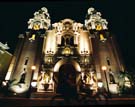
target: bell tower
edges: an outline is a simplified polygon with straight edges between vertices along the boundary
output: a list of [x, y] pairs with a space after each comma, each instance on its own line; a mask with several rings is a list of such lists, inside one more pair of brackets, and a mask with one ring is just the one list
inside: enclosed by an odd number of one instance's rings
[[[17, 84], [10, 87], [10, 90], [16, 93], [23, 93], [29, 90], [30, 85], [35, 81], [37, 80], [38, 76], [38, 72], [41, 66], [40, 67], [42, 60], [42, 54], [43, 44], [46, 32], [48, 29], [50, 25], [50, 16], [49, 16], [47, 8], [44, 7], [34, 13], [34, 17], [30, 19], [29, 18], [28, 25], [28, 29], [26, 33], [24, 34], [20, 34], [18, 37], [19, 41], [17, 46], [8, 71], [10, 75], [8, 79], [7, 77], [7, 80], [14, 80], [14, 84]], [[19, 87], [17, 86], [20, 85], [24, 88]]]
[[[97, 76], [97, 78], [99, 82], [102, 81], [104, 85], [105, 88], [110, 92], [114, 93], [118, 93], [118, 91], [113, 92], [115, 91], [113, 90], [117, 90], [118, 82], [119, 81], [118, 76], [120, 72], [120, 71], [124, 71], [124, 65], [121, 58], [120, 53], [119, 49], [118, 51], [117, 43], [113, 35], [108, 31], [108, 26], [107, 28], [108, 23], [106, 20], [101, 17], [101, 13], [97, 11], [93, 8], [89, 8], [86, 16], [85, 23], [86, 28], [89, 30], [90, 34], [90, 40], [92, 43], [92, 55], [94, 60], [94, 64]], [[105, 70], [102, 68], [106, 68]], [[112, 78], [113, 76], [113, 80]]]

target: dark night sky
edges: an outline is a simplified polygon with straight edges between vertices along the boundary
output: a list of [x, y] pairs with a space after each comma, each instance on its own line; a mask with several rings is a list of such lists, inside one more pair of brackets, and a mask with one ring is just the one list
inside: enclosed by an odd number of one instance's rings
[[62, 19], [66, 18], [70, 18], [78, 22], [84, 23], [85, 15], [86, 17], [87, 10], [89, 7], [93, 7], [98, 11], [102, 13], [102, 17], [106, 19], [109, 23], [108, 25], [109, 29], [116, 37], [122, 54], [124, 58], [125, 62], [128, 66], [133, 67], [135, 68], [135, 62], [134, 64], [135, 56], [135, 44], [134, 39], [135, 41], [134, 26], [135, 22], [133, 21], [135, 20], [134, 3], [130, 1], [130, 2], [126, 0], [80, 0], [82, 1], [76, 0], [71, 0], [73, 1], [67, 0], [49, 0], [45, 1], [39, 1], [38, 2], [34, 1], [29, 2], [23, 1], [19, 2], [15, 1], [12, 2], [8, 1], [4, 2], [0, 2], [0, 19], [1, 23], [0, 28], [0, 41], [4, 43], [7, 42], [11, 49], [9, 50], [12, 54], [17, 44], [17, 38], [20, 33], [24, 33], [27, 29], [27, 21], [31, 18], [33, 17], [33, 13], [38, 10], [42, 7], [47, 7], [51, 18], [52, 23], [60, 21]]

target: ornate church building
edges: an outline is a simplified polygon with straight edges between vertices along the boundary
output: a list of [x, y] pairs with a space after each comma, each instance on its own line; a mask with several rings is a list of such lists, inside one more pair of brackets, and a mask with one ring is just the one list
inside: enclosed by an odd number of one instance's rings
[[108, 22], [101, 17], [101, 13], [97, 11], [93, 8], [89, 8], [85, 19], [84, 20], [84, 24], [77, 22], [74, 20], [66, 18], [57, 22], [52, 24], [48, 11], [45, 7], [44, 7], [34, 13], [34, 18], [29, 19], [28, 24], [28, 29], [25, 33], [18, 36], [18, 43], [10, 64], [8, 71], [5, 78], [5, 81], [13, 81], [12, 85], [10, 85], [9, 90], [16, 94], [22, 94], [30, 91], [30, 93], [60, 93], [64, 90], [69, 91], [67, 88], [67, 84], [70, 80], [71, 85], [72, 83], [79, 94], [87, 88], [92, 91], [96, 93], [99, 88], [103, 88], [109, 93], [114, 94], [118, 94], [119, 82], [118, 74], [125, 69], [119, 51], [116, 41], [113, 36], [108, 30]]

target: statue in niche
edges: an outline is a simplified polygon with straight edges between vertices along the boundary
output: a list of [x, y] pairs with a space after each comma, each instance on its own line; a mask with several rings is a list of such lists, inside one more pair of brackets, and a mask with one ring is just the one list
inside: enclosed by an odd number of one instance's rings
[[49, 73], [51, 74], [49, 76], [46, 72], [42, 71], [41, 74], [38, 79], [38, 91], [41, 92], [50, 92], [54, 91], [54, 84], [53, 77], [53, 73]]
[[95, 72], [89, 72], [85, 74], [84, 75], [82, 79], [81, 80], [81, 84], [80, 89], [83, 93], [84, 92], [88, 93], [93, 90], [97, 90], [96, 86], [97, 88], [96, 79], [94, 73]]
[[49, 77], [47, 73], [42, 71], [41, 74], [38, 79], [38, 90], [41, 91], [46, 91], [44, 90], [48, 88], [48, 87], [44, 85], [48, 83], [49, 79]]
[[113, 72], [109, 72], [110, 83], [115, 84], [116, 83], [114, 77]]
[[81, 92], [85, 92], [86, 90], [87, 77], [85, 73], [83, 72], [82, 71], [81, 78], [80, 83], [81, 81], [80, 86], [80, 90]]
[[53, 73], [50, 73], [50, 79], [48, 83], [49, 87], [48, 85], [48, 91], [54, 91], [54, 84], [53, 77]]
[[21, 72], [21, 77], [19, 83], [25, 83], [26, 72], [25, 69], [26, 71], [25, 67], [22, 73]]

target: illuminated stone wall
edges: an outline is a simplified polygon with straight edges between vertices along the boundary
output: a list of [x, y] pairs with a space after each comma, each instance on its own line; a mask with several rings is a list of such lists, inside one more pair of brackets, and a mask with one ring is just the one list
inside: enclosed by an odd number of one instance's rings
[[[93, 9], [95, 8], [89, 8], [86, 19], [84, 25], [71, 19], [66, 18], [55, 23], [51, 24], [50, 17], [46, 8], [40, 8], [42, 9], [34, 13], [34, 17], [28, 21], [28, 31], [24, 34], [19, 35], [19, 41], [8, 71], [6, 78], [6, 80], [11, 80], [15, 79], [17, 84], [23, 78], [25, 89], [21, 92], [16, 91], [17, 88], [11, 88], [16, 92], [21, 93], [28, 90], [32, 82], [33, 88], [37, 88], [37, 91], [47, 92], [42, 84], [46, 85], [50, 84], [54, 86], [51, 88], [53, 93], [56, 89], [60, 78], [58, 76], [60, 71], [59, 70], [62, 65], [69, 63], [75, 68], [76, 80], [77, 88], [78, 88], [82, 79], [84, 82], [84, 77], [86, 76], [85, 84], [91, 86], [89, 87], [97, 92], [98, 85], [98, 81], [103, 82], [103, 86], [107, 89], [107, 83], [110, 87], [114, 86], [112, 85], [117, 86], [118, 81], [119, 81], [118, 77], [119, 71], [122, 71], [124, 67], [120, 56], [118, 51], [117, 46], [113, 37], [109, 32], [107, 27], [108, 23], [106, 20], [101, 17], [101, 13]], [[106, 77], [102, 67], [104, 66], [106, 67], [105, 71], [106, 73]], [[22, 76], [22, 73], [26, 73], [25, 77]], [[53, 77], [56, 79], [54, 83]], [[31, 68], [33, 65], [35, 68]]]

